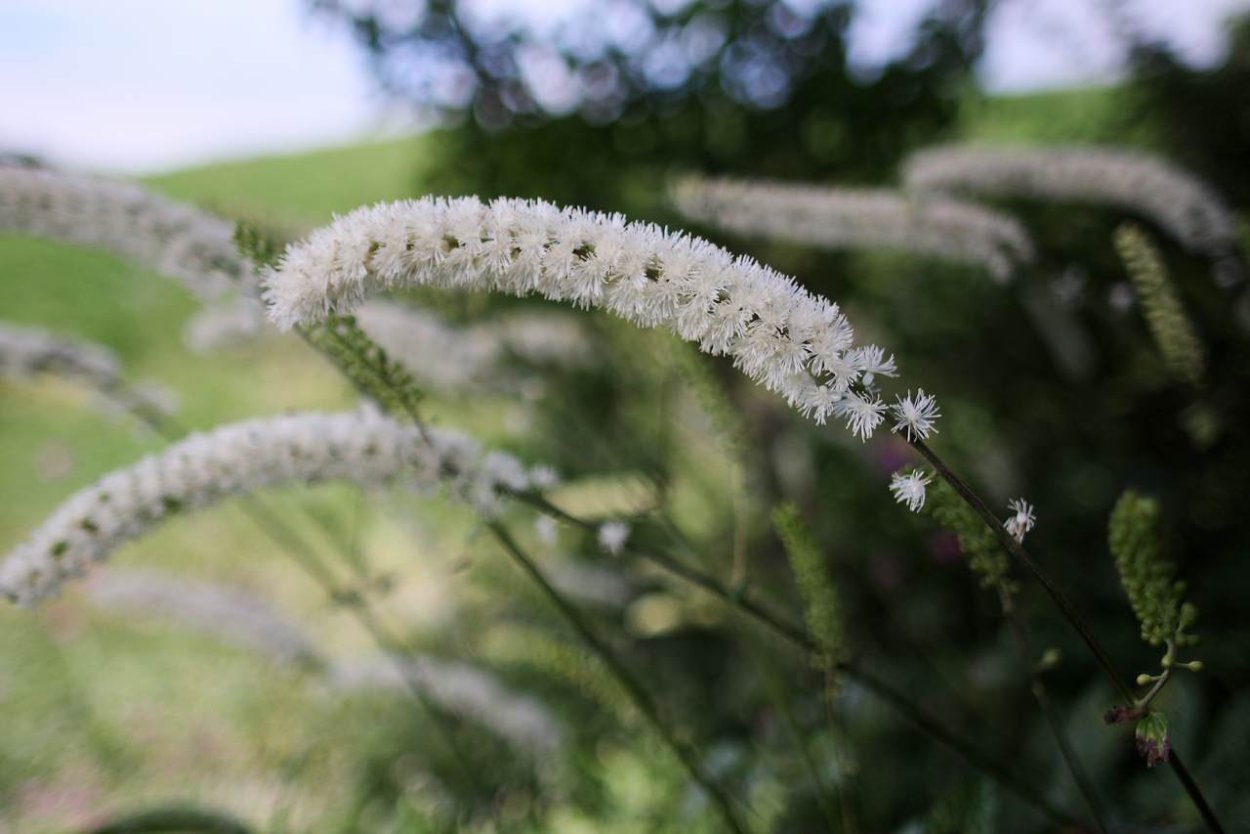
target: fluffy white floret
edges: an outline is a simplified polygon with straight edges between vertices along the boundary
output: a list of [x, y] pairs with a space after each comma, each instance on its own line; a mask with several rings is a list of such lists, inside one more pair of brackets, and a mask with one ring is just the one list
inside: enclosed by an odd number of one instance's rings
[[914, 395], [909, 391], [906, 396], [896, 397], [896, 404], [890, 408], [896, 420], [893, 431], [905, 433], [909, 441], [927, 439], [931, 433], [937, 432], [935, 422], [941, 415], [934, 396], [926, 393], [923, 389], [918, 389]]
[[923, 508], [927, 495], [926, 488], [932, 479], [920, 470], [914, 470], [906, 474], [894, 473], [889, 488], [896, 501], [905, 505], [911, 512], [917, 512]]
[[297, 624], [285, 617], [266, 600], [241, 588], [166, 574], [150, 570], [115, 570], [100, 573], [87, 585], [86, 595], [93, 607], [110, 612], [165, 619], [260, 654], [276, 663], [320, 663], [321, 659], [312, 641]]
[[630, 534], [630, 528], [628, 524], [622, 521], [615, 520], [606, 522], [599, 527], [597, 533], [597, 540], [600, 547], [603, 551], [611, 555], [618, 555], [623, 551]]
[[1017, 542], [1023, 542], [1025, 535], [1035, 527], [1036, 520], [1033, 507], [1025, 499], [1012, 499], [1008, 505], [1013, 514], [1004, 523], [1004, 527]]
[[171, 413], [176, 407], [167, 391], [150, 384], [138, 386], [127, 385], [122, 376], [121, 365], [114, 353], [104, 346], [67, 337], [38, 328], [0, 322], [0, 378], [23, 379], [46, 374], [77, 382], [103, 395], [104, 406], [149, 416]]

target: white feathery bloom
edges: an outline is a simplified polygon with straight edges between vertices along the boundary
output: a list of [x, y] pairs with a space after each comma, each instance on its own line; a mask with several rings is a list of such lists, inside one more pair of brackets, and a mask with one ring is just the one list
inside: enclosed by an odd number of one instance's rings
[[613, 555], [618, 555], [623, 551], [630, 533], [630, 526], [623, 521], [615, 520], [603, 523], [597, 530], [597, 540], [600, 548], [607, 553]]
[[97, 344], [69, 338], [39, 328], [0, 322], [0, 378], [23, 380], [43, 374], [47, 374], [78, 382], [103, 395], [107, 405], [150, 415], [167, 414], [175, 410], [175, 402], [160, 389], [152, 386], [128, 386], [123, 379], [119, 359], [107, 348]]
[[871, 388], [875, 387], [875, 375], [891, 377], [897, 376], [897, 370], [893, 356], [887, 356], [882, 348], [874, 345], [863, 346], [847, 351], [847, 356], [853, 367], [861, 373], [861, 381], [865, 387]]
[[893, 474], [889, 488], [896, 501], [905, 505], [911, 512], [917, 512], [924, 507], [926, 496], [926, 487], [932, 480], [922, 470], [916, 469], [905, 475], [897, 472]]
[[1013, 514], [1004, 522], [1004, 527], [1015, 540], [1022, 543], [1026, 534], [1034, 528], [1036, 520], [1033, 508], [1025, 499], [1012, 499], [1008, 504], [1009, 508]]
[[686, 178], [678, 181], [669, 192], [673, 203], [683, 216], [716, 228], [743, 235], [789, 241], [829, 249], [891, 250], [984, 266], [997, 280], [1007, 279], [1019, 264], [1031, 262], [1035, 248], [1026, 230], [1013, 218], [998, 211], [946, 197], [917, 195], [883, 189], [848, 188], [767, 182]]
[[848, 427], [852, 434], [864, 440], [868, 439], [883, 420], [886, 406], [882, 400], [874, 395], [864, 397], [854, 394], [848, 394], [835, 404], [835, 413], [846, 417]]
[[1231, 251], [1236, 241], [1236, 218], [1215, 191], [1189, 173], [1160, 158], [1148, 154], [1111, 147], [1015, 147], [949, 146], [925, 150], [911, 156], [904, 164], [903, 181], [910, 189], [1108, 205], [1148, 218], [1191, 250], [1218, 257]]
[[0, 594], [25, 605], [55, 594], [65, 580], [81, 574], [130, 539], [137, 538], [172, 513], [208, 506], [230, 496], [247, 494], [266, 487], [343, 480], [365, 487], [395, 484], [428, 491], [443, 486], [450, 496], [489, 516], [498, 511], [503, 495], [530, 488], [529, 472], [514, 458], [498, 453], [485, 453], [474, 439], [455, 432], [404, 425], [372, 412], [306, 413], [245, 421], [187, 438], [127, 468], [113, 472], [69, 498], [0, 564]]
[[918, 389], [914, 396], [910, 391], [904, 396], [896, 396], [896, 404], [891, 407], [891, 411], [896, 420], [893, 431], [904, 431], [909, 441], [918, 439], [922, 440], [927, 439], [930, 434], [938, 432], [934, 424], [941, 415], [934, 396], [926, 393], [923, 389]]
[[[372, 293], [403, 287], [428, 286], [496, 291], [521, 296], [534, 293], [581, 307], [601, 307], [641, 326], [665, 326], [710, 354], [731, 356], [737, 368], [770, 390], [780, 393], [792, 407], [822, 423], [832, 414], [847, 388], [861, 380], [863, 372], [845, 357], [854, 340], [851, 327], [836, 305], [805, 290], [788, 277], [699, 239], [666, 232], [655, 225], [627, 222], [623, 217], [557, 207], [541, 201], [425, 198], [358, 209], [288, 248], [279, 266], [266, 272], [263, 288], [270, 318], [283, 329], [319, 321], [333, 311], [348, 312]], [[879, 420], [865, 419], [862, 410], [851, 409], [853, 427], [866, 436]]]
[[537, 757], [551, 754], [563, 744], [563, 734], [555, 717], [537, 700], [510, 690], [488, 672], [467, 664], [424, 657], [394, 658], [379, 657], [371, 659], [344, 661], [329, 665], [327, 681], [332, 690], [345, 692], [380, 689], [398, 691], [413, 686], [443, 708], [481, 725], [526, 754]]
[[204, 299], [218, 298], [252, 275], [252, 266], [239, 255], [233, 241], [234, 225], [193, 207], [154, 194], [137, 185], [53, 170], [0, 165], [0, 231], [16, 232], [59, 241], [99, 247], [181, 281], [192, 293]]
[[264, 599], [240, 588], [170, 575], [158, 571], [118, 569], [101, 573], [85, 586], [86, 597], [94, 608], [109, 612], [159, 618], [181, 625], [260, 655], [278, 664], [320, 663], [319, 655], [312, 641], [299, 626], [286, 618]]

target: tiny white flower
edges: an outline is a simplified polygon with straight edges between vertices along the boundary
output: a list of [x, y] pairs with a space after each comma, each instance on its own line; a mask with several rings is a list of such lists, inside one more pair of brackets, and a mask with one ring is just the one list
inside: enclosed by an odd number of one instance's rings
[[535, 534], [539, 541], [550, 546], [556, 542], [558, 534], [558, 529], [557, 522], [552, 518], [548, 516], [540, 516], [535, 519], [534, 526]]
[[1008, 505], [1013, 515], [1004, 522], [1004, 527], [1017, 542], [1022, 542], [1026, 534], [1034, 528], [1036, 520], [1033, 507], [1023, 498], [1010, 500]]
[[933, 424], [941, 415], [934, 396], [926, 393], [923, 389], [918, 389], [914, 397], [910, 391], [905, 397], [896, 397], [897, 403], [890, 408], [896, 420], [894, 431], [904, 431], [909, 441], [917, 439], [923, 440], [937, 431]]
[[606, 552], [612, 555], [619, 555], [623, 550], [630, 533], [629, 525], [621, 521], [610, 521], [601, 525], [598, 530], [598, 545]]
[[533, 468], [529, 471], [529, 480], [532, 487], [538, 490], [543, 491], [551, 489], [559, 484], [560, 478], [555, 469], [547, 465], [540, 465]]
[[868, 345], [853, 349], [850, 353], [853, 357], [853, 361], [862, 373], [861, 380], [865, 386], [874, 386], [875, 375], [893, 377], [897, 375], [897, 369], [894, 357], [890, 355], [886, 355], [883, 349], [875, 345]]
[[871, 437], [876, 428], [883, 420], [886, 407], [883, 401], [874, 396], [870, 399], [851, 394], [836, 404], [836, 408], [847, 420], [847, 428], [856, 436], [865, 441]]
[[46, 374], [78, 382], [94, 390], [98, 396], [97, 402], [104, 410], [125, 413], [170, 414], [177, 410], [177, 401], [172, 392], [150, 383], [126, 385], [119, 360], [111, 351], [100, 345], [68, 338], [39, 328], [15, 325], [0, 321], [0, 379], [10, 378], [20, 380]]
[[892, 477], [890, 489], [896, 501], [907, 506], [910, 511], [917, 512], [924, 507], [926, 496], [926, 486], [931, 482], [931, 478], [922, 471], [917, 469], [905, 475], [896, 472]]

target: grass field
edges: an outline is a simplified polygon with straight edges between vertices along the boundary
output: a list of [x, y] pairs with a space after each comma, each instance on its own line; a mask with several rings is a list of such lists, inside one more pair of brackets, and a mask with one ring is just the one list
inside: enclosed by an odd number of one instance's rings
[[[94, 614], [77, 592], [36, 612], [0, 607], [0, 798], [0, 832], [31, 834], [84, 824], [106, 811], [177, 798], [223, 808], [273, 828], [326, 818], [349, 799], [353, 746], [390, 706], [355, 709], [321, 696], [294, 671], [272, 668], [252, 655], [159, 623]], [[295, 338], [274, 338], [203, 357], [184, 348], [179, 333], [196, 306], [177, 283], [93, 251], [10, 237], [0, 240], [0, 316], [105, 343], [119, 353], [133, 380], [152, 380], [173, 390], [181, 401], [179, 420], [191, 428], [294, 409], [347, 407], [353, 399], [339, 377]], [[81, 390], [48, 380], [32, 384], [0, 382], [0, 547], [7, 550], [73, 490], [163, 444], [125, 417], [101, 412]], [[290, 156], [226, 163], [152, 177], [151, 187], [228, 215], [265, 220], [286, 228], [305, 228], [359, 204], [414, 194], [422, 171], [422, 140], [405, 139]], [[226, 506], [178, 521], [118, 554], [117, 566], [149, 565], [235, 583], [258, 590], [341, 651], [365, 650], [365, 636], [231, 507]], [[1107, 140], [1117, 127], [1112, 91], [1092, 91], [1015, 101], [992, 100], [969, 105], [966, 135], [980, 139]], [[329, 522], [326, 537], [351, 536], [379, 563], [398, 564], [395, 543], [407, 534], [380, 512], [357, 517], [358, 498], [351, 490], [325, 488], [282, 499], [283, 513], [313, 505]], [[405, 553], [404, 583], [392, 600], [390, 615], [430, 623], [446, 616], [463, 578], [453, 572], [454, 554], [431, 546], [421, 561]], [[455, 541], [464, 537], [466, 519], [442, 508], [419, 516], [427, 541]]]

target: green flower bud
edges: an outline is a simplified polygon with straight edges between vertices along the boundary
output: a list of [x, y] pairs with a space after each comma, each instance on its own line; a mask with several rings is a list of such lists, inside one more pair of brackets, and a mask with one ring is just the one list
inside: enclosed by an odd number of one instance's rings
[[1175, 378], [1195, 386], [1201, 383], [1205, 362], [1202, 345], [1168, 275], [1158, 251], [1143, 230], [1131, 224], [1125, 224], [1115, 231], [1115, 245], [1128, 272], [1141, 303], [1141, 307], [1151, 333], [1170, 372]]
[[1160, 525], [1160, 511], [1157, 501], [1143, 497], [1130, 490], [1123, 494], [1114, 508], [1109, 521], [1109, 543], [1125, 593], [1140, 624], [1142, 637], [1149, 645], [1160, 646], [1171, 640], [1183, 644], [1193, 642], [1193, 638], [1183, 632], [1192, 625], [1196, 617], [1196, 609], [1188, 603], [1182, 603], [1185, 584], [1174, 580], [1175, 567], [1163, 558]]
[[1138, 722], [1135, 733], [1137, 751], [1145, 760], [1148, 767], [1152, 767], [1168, 760], [1170, 753], [1170, 741], [1168, 733], [1168, 723], [1165, 715], [1160, 712], [1151, 712]]

